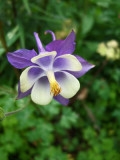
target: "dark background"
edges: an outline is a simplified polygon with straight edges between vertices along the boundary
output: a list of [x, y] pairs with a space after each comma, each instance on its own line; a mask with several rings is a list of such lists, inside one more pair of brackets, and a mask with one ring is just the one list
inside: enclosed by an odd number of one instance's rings
[[[114, 160], [120, 160], [120, 48], [119, 44], [120, 40], [120, 0], [113, 0], [61, 0], [0, 0], [0, 107], [6, 112], [12, 111], [22, 107], [27, 106], [23, 111], [5, 118], [3, 121], [0, 121], [0, 160]], [[9, 63], [6, 56], [7, 52], [12, 52], [21, 48], [32, 49], [34, 48], [37, 52], [37, 47], [33, 32], [38, 32], [41, 39], [44, 45], [48, 44], [52, 39], [50, 34], [46, 35], [43, 33], [47, 30], [51, 30], [55, 32], [57, 39], [64, 39], [74, 28], [76, 35], [76, 48], [75, 53], [81, 56], [91, 63], [97, 66], [80, 78], [81, 86], [80, 92], [71, 101], [70, 106], [65, 107], [53, 100], [52, 103], [46, 106], [40, 106], [32, 103], [29, 96], [16, 102], [18, 78], [22, 70], [15, 70]]]

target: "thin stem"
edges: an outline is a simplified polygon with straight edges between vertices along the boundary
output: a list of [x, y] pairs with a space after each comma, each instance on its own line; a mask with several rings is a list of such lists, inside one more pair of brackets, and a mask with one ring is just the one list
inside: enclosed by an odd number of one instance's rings
[[10, 112], [6, 113], [5, 112], [5, 117], [9, 116], [21, 111], [28, 106], [25, 106], [15, 111]]
[[28, 106], [28, 105], [30, 101], [30, 99], [25, 106], [17, 110], [11, 112], [5, 113], [5, 117], [15, 114], [21, 111]]
[[85, 102], [81, 103], [84, 104], [81, 106], [83, 106], [88, 115], [88, 116], [92, 122], [93, 123], [93, 127], [98, 131], [99, 134], [100, 128], [98, 124], [97, 125], [97, 120], [95, 116], [90, 108], [91, 107], [86, 106]]
[[3, 46], [7, 54], [8, 51], [8, 48], [6, 42], [4, 33], [3, 26], [2, 22], [0, 20], [0, 39]]

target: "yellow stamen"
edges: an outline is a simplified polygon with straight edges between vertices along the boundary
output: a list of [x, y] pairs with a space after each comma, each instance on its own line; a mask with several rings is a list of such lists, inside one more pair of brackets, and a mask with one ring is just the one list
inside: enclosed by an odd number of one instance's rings
[[58, 83], [55, 78], [53, 71], [48, 71], [47, 74], [48, 79], [50, 83], [51, 90], [50, 94], [54, 93], [53, 94], [53, 96], [57, 96], [61, 91], [61, 89]]
[[53, 96], [57, 96], [61, 91], [61, 87], [60, 89], [58, 82], [57, 84], [57, 81], [56, 81], [52, 83], [50, 83], [51, 90], [50, 94], [53, 93]]

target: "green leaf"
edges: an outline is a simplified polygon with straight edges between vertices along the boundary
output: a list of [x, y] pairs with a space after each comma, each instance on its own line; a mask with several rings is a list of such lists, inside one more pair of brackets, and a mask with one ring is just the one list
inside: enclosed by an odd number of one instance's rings
[[23, 0], [23, 3], [29, 15], [31, 12], [31, 11], [28, 0]]
[[9, 31], [6, 36], [7, 47], [9, 47], [14, 44], [19, 37], [19, 33], [18, 30], [19, 32], [19, 27], [18, 26], [14, 27], [11, 31]]
[[19, 29], [19, 33], [21, 45], [22, 48], [25, 48], [25, 40], [24, 29], [22, 23], [18, 20]]
[[89, 15], [84, 15], [82, 19], [82, 34], [85, 36], [92, 28], [94, 23], [94, 19], [93, 16]]
[[0, 43], [0, 57], [5, 51], [4, 47], [3, 49]]
[[63, 108], [63, 114], [60, 121], [60, 125], [65, 128], [70, 128], [72, 125], [76, 123], [78, 119], [78, 115], [69, 108]]

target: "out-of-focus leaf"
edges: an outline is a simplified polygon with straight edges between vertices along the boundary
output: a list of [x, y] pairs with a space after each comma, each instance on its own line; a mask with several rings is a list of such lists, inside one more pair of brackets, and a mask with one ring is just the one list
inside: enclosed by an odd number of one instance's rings
[[3, 46], [0, 44], [0, 57], [5, 51], [5, 49], [1, 47]]
[[8, 152], [3, 148], [5, 147], [1, 147], [0, 150], [0, 159], [8, 160]]
[[73, 111], [69, 108], [63, 108], [63, 114], [60, 121], [60, 125], [64, 128], [70, 128], [70, 126], [71, 126], [77, 122], [78, 116], [76, 113], [72, 112]]
[[19, 33], [21, 45], [22, 48], [25, 48], [25, 40], [24, 29], [22, 23], [18, 20], [19, 29]]
[[96, 52], [98, 45], [98, 43], [96, 42], [86, 42], [86, 45], [91, 52], [94, 53]]
[[26, 9], [29, 14], [31, 13], [31, 10], [29, 4], [29, 0], [22, 0], [24, 5]]
[[89, 15], [84, 15], [82, 18], [82, 34], [85, 36], [92, 28], [94, 23], [94, 19], [93, 16]]
[[106, 1], [102, 0], [92, 0], [90, 1], [96, 4], [101, 7], [108, 8], [110, 5], [112, 1], [110, 0], [104, 0]]
[[55, 18], [53, 18], [46, 16], [41, 16], [41, 17], [36, 15], [32, 16], [34, 17], [34, 19], [40, 20], [48, 22], [61, 23], [61, 20], [57, 18], [53, 17]]
[[19, 34], [18, 30], [19, 32], [19, 27], [17, 26], [15, 27], [10, 31], [7, 33], [6, 38], [7, 47], [10, 47], [14, 42], [15, 44], [15, 41], [19, 38]]
[[6, 117], [5, 116], [3, 108], [0, 107], [0, 120], [2, 120]]

